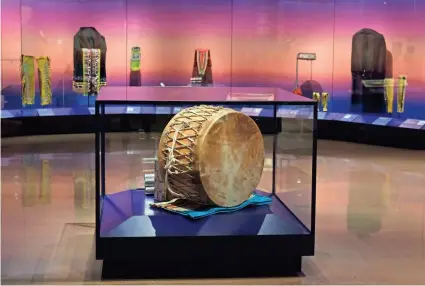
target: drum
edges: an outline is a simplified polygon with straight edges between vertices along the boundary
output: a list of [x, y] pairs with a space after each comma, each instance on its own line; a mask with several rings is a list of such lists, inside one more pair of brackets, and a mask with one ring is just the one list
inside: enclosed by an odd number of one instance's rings
[[202, 105], [184, 109], [174, 116], [164, 129], [160, 140], [158, 152], [159, 179], [164, 181], [164, 186], [167, 196], [167, 200], [175, 198], [181, 198], [201, 204], [229, 207], [238, 205], [248, 199], [259, 183], [262, 174], [264, 163], [264, 144], [262, 135], [257, 125], [249, 116], [228, 108]]

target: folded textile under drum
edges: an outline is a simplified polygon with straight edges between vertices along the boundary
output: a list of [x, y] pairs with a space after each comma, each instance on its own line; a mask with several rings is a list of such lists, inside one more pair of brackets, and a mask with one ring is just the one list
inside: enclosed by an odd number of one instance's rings
[[160, 141], [158, 150], [159, 180], [163, 181], [168, 201], [177, 197], [205, 205], [215, 205], [225, 207], [230, 207], [238, 205], [249, 199], [261, 179], [264, 163], [264, 144], [262, 135], [255, 121], [248, 116], [242, 113], [229, 108], [202, 105], [184, 109], [174, 116], [164, 129]]

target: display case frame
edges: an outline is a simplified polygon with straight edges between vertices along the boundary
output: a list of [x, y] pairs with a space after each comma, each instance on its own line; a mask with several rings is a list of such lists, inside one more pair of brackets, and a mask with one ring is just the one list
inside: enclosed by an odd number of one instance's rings
[[[154, 87], [105, 87], [101, 92], [96, 101], [94, 110], [96, 126], [95, 139], [96, 222], [96, 259], [103, 260], [102, 279], [126, 278], [181, 277], [237, 277], [294, 275], [301, 271], [301, 257], [314, 255], [315, 237], [317, 141], [317, 120], [318, 110], [316, 101], [297, 96], [277, 88], [254, 88], [172, 87], [168, 88]], [[166, 106], [205, 104], [233, 106], [248, 105], [268, 106], [273, 109], [272, 120], [275, 130], [273, 137], [272, 172], [273, 188], [271, 196], [276, 198], [303, 226], [304, 224], [275, 194], [277, 133], [281, 127], [278, 123], [278, 106], [304, 105], [310, 107], [312, 111], [309, 116], [312, 121], [311, 160], [311, 207], [310, 227], [304, 227], [308, 231], [303, 234], [277, 235], [197, 236], [127, 237], [101, 237], [101, 225], [103, 202], [106, 195], [105, 188], [105, 152], [106, 115], [105, 110], [107, 105], [145, 105], [143, 104]], [[241, 101], [229, 99], [227, 95], [234, 93], [257, 92], [272, 93], [274, 98], [245, 98]], [[199, 94], [204, 94], [203, 98], [199, 101]]]

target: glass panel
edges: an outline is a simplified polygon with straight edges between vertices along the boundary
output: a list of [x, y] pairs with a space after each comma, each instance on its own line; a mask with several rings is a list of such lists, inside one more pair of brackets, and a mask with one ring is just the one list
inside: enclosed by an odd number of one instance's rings
[[[192, 104], [196, 109], [187, 111], [190, 104], [169, 106], [163, 105], [151, 105], [151, 111], [155, 114], [132, 117], [127, 121], [118, 116], [112, 123], [111, 130], [119, 131], [124, 124], [139, 132], [119, 133], [108, 133], [106, 137], [106, 195], [103, 201], [103, 210], [101, 216], [101, 237], [123, 237], [239, 235], [268, 235], [307, 234], [306, 230], [295, 217], [279, 200], [272, 195], [273, 161], [273, 128], [272, 107], [260, 107], [238, 102], [227, 102], [225, 110], [220, 104], [208, 107], [198, 104]], [[151, 206], [157, 198], [157, 202], [183, 198], [183, 201], [177, 201], [173, 204]], [[265, 204], [233, 211], [230, 207], [239, 207], [254, 201], [258, 204]], [[163, 188], [165, 195], [161, 197], [161, 193], [154, 193], [155, 188]], [[225, 214], [208, 216], [209, 214], [219, 210]], [[134, 105], [132, 110], [142, 110], [142, 106]], [[170, 92], [175, 92], [182, 88], [169, 88]], [[177, 110], [180, 119], [172, 119]], [[250, 120], [248, 115], [255, 116], [255, 121]], [[172, 212], [180, 212], [178, 216]], [[157, 181], [153, 182], [152, 175]]]
[[276, 152], [276, 167], [275, 188], [276, 194], [287, 207], [304, 225], [307, 229], [311, 230], [312, 198], [312, 172], [313, 138], [313, 106], [301, 105], [295, 105], [291, 106], [285, 105], [280, 105], [278, 111], [278, 116], [280, 120], [282, 128], [277, 137]]
[[2, 0], [1, 3], [1, 60], [19, 60], [21, 56], [21, 8], [20, 1], [12, 0]]
[[[386, 118], [424, 118], [425, 101], [422, 96], [424, 91], [425, 75], [425, 62], [419, 51], [425, 47], [425, 30], [411, 27], [423, 27], [425, 22], [424, 18], [425, 6], [423, 1], [410, 0], [404, 1], [374, 1], [352, 0], [352, 1], [335, 1], [334, 59], [334, 86], [332, 106], [332, 111], [362, 115], [355, 118], [353, 121], [371, 123], [381, 125], [390, 125], [417, 128], [411, 124], [403, 125], [404, 120], [392, 120]], [[339, 120], [351, 120], [355, 117], [349, 119], [343, 117]]]
[[265, 0], [261, 1], [249, 0], [232, 0], [233, 11], [232, 54], [232, 86], [238, 87], [243, 86], [275, 86], [281, 81], [279, 72], [282, 63], [281, 51], [277, 45], [278, 37], [277, 33], [278, 5], [278, 0]]
[[179, 0], [177, 5], [175, 1], [149, 1], [127, 0], [128, 16], [128, 34], [127, 43], [128, 51], [131, 55], [130, 78], [129, 86], [184, 86], [191, 85], [195, 86], [230, 85], [231, 52], [231, 0], [209, 0], [200, 2], [191, 0]]
[[[88, 114], [87, 106], [94, 106], [95, 95], [100, 86], [106, 83], [111, 86], [118, 85], [125, 85], [127, 65], [126, 54], [126, 44], [124, 40], [126, 36], [126, 0], [102, 0], [88, 1], [68, 0], [60, 1], [46, 0], [40, 1], [22, 0], [21, 9], [22, 27], [22, 53], [24, 57], [24, 72], [28, 78], [28, 92], [32, 94], [35, 88], [36, 101], [27, 103], [25, 108], [29, 109], [40, 108], [51, 108], [55, 113], [55, 108], [74, 107], [74, 114]], [[93, 77], [97, 76], [101, 79], [94, 84], [86, 84], [87, 76], [83, 71], [87, 73], [89, 69]], [[84, 86], [90, 85], [90, 91]]]
[[[279, 37], [278, 46], [283, 61], [279, 68], [281, 71], [282, 83], [285, 90], [292, 91], [298, 86], [304, 96], [312, 98], [312, 92], [332, 92], [332, 86], [333, 29], [334, 19], [334, 0], [306, 0], [300, 1], [284, 0], [279, 2]], [[316, 55], [316, 59], [312, 60], [300, 59], [296, 56], [300, 53], [312, 53]], [[314, 14], [310, 11], [318, 11]]]
[[[57, 1], [49, 0], [4, 0], [2, 4], [2, 51], [3, 67], [2, 92], [6, 99], [4, 109], [25, 109], [13, 116], [42, 116], [92, 114], [95, 96], [84, 96], [80, 88], [72, 88], [74, 75], [74, 37], [81, 27], [94, 27], [104, 37], [107, 46], [105, 72], [108, 86], [219, 86], [248, 87], [259, 86], [278, 87], [312, 98], [318, 93], [321, 99], [319, 120], [333, 120], [419, 129], [425, 129], [424, 113], [425, 101], [421, 95], [425, 90], [425, 60], [419, 53], [425, 46], [425, 29], [410, 29], [425, 25], [425, 3], [417, 0], [372, 1], [358, 0], [307, 0], [303, 1], [283, 0], [218, 0], [199, 1], [189, 0], [169, 1], [105, 0], [86, 1], [72, 0]], [[21, 78], [20, 69], [12, 68], [8, 60], [21, 61], [21, 54], [26, 55], [25, 74], [35, 73], [26, 79], [30, 87], [25, 87], [25, 93], [36, 99], [23, 105], [16, 98], [22, 96], [17, 80], [10, 89], [10, 78]], [[38, 70], [40, 65], [44, 81], [49, 78], [52, 98], [40, 89]], [[46, 55], [50, 60], [50, 77], [44, 68]], [[315, 55], [314, 59], [303, 58], [306, 54]], [[7, 118], [11, 114], [5, 112], [2, 116]], [[312, 10], [321, 12], [311, 14]]]
[[[85, 218], [89, 217], [94, 219], [95, 215], [95, 193], [96, 195], [95, 186], [95, 161], [93, 152], [82, 152], [78, 154], [74, 153], [72, 159], [73, 164], [75, 164], [75, 170], [73, 174], [74, 202], [74, 206], [76, 210], [76, 214], [81, 217], [78, 221], [84, 221], [84, 217]], [[93, 136], [87, 136], [84, 143], [86, 149], [90, 149], [89, 146], [92, 146]]]
[[22, 97], [20, 96], [21, 92], [20, 64], [20, 63], [19, 59], [13, 60], [2, 60], [1, 63], [2, 89], [1, 96], [1, 100], [2, 118], [18, 117], [21, 116]]

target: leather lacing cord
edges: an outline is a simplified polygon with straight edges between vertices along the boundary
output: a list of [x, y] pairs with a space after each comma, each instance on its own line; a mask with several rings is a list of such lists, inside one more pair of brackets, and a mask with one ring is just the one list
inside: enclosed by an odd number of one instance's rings
[[[165, 167], [164, 190], [165, 190], [174, 197], [201, 203], [205, 203], [196, 189], [190, 186], [191, 182], [187, 182], [187, 178], [174, 176], [176, 175], [182, 175], [186, 174], [190, 179], [193, 179], [190, 173], [193, 169], [193, 160], [195, 141], [204, 122], [215, 113], [224, 108], [222, 107], [208, 106], [203, 105], [189, 108], [182, 111], [181, 116], [176, 118], [177, 123], [171, 125], [170, 128], [175, 129], [172, 138], [167, 134], [168, 139], [165, 143], [165, 154], [166, 152]], [[183, 184], [182, 188], [185, 188], [185, 193], [175, 189], [175, 184], [173, 184], [169, 178], [173, 176], [174, 181], [178, 181]], [[184, 154], [180, 153], [179, 149], [186, 149], [190, 150], [190, 154]], [[184, 130], [191, 130], [196, 134], [183, 134]], [[189, 161], [190, 163], [182, 162], [181, 157]], [[184, 140], [188, 140], [190, 143], [183, 143]], [[182, 121], [182, 119], [190, 119], [190, 121]], [[170, 140], [171, 139], [171, 146], [169, 146]]]

